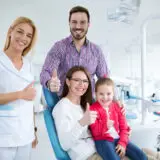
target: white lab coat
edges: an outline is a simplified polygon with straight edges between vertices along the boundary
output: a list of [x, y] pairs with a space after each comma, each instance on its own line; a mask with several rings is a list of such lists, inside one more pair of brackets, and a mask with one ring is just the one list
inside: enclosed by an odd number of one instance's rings
[[[12, 147], [23, 146], [28, 144], [32, 142], [34, 138], [34, 131], [33, 110], [33, 101], [20, 100], [16, 100], [5, 105], [0, 105], [0, 147]], [[0, 52], [0, 93], [6, 93], [19, 91], [23, 89], [27, 86], [32, 82], [33, 82], [33, 77], [31, 73], [31, 65], [29, 61], [27, 59], [23, 58], [23, 65], [20, 71], [16, 69], [11, 61], [8, 57], [4, 52]]]

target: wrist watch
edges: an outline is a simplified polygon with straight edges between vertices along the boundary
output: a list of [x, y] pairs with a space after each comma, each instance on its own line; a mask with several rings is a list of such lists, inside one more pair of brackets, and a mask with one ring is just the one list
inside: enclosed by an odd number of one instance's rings
[[38, 128], [37, 130], [37, 127], [34, 127], [34, 131], [37, 132]]

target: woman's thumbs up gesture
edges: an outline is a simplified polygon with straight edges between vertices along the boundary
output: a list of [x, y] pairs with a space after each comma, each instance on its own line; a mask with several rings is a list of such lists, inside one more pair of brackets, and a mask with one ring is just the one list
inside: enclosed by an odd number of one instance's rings
[[84, 113], [83, 117], [79, 120], [79, 122], [82, 126], [89, 125], [95, 122], [95, 121], [97, 117], [97, 112], [95, 111], [90, 111], [90, 108], [89, 103], [87, 103], [86, 110]]

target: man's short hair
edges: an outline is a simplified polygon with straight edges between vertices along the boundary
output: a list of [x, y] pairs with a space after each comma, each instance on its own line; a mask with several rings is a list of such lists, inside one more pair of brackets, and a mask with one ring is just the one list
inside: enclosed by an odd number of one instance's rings
[[85, 8], [81, 6], [76, 6], [72, 8], [69, 13], [69, 22], [73, 13], [81, 12], [86, 13], [88, 20], [89, 23], [90, 21], [90, 15], [88, 9]]

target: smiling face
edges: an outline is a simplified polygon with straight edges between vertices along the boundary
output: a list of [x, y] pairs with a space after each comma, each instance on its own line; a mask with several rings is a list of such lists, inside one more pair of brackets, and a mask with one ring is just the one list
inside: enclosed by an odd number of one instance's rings
[[104, 84], [100, 85], [97, 87], [96, 96], [97, 101], [101, 104], [101, 106], [105, 107], [109, 107], [109, 106], [113, 99], [114, 94], [113, 87], [112, 85], [111, 85]]
[[73, 73], [71, 78], [66, 80], [67, 85], [69, 89], [69, 94], [71, 94], [75, 96], [82, 97], [80, 96], [84, 95], [88, 88], [89, 82], [89, 81], [86, 75], [83, 71], [77, 71]]
[[26, 23], [21, 23], [19, 24], [13, 28], [10, 28], [10, 46], [8, 47], [11, 47], [20, 52], [23, 52], [24, 49], [28, 47], [31, 43], [33, 36], [33, 28], [31, 27], [32, 26]]
[[72, 35], [75, 40], [80, 40], [84, 38], [85, 38], [86, 35], [88, 31], [89, 24], [87, 14], [84, 12], [74, 12], [76, 13], [72, 13], [72, 15], [71, 15], [69, 23], [70, 27], [70, 31]]

